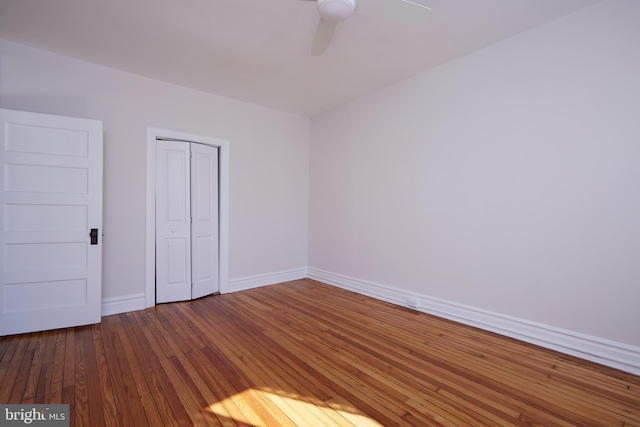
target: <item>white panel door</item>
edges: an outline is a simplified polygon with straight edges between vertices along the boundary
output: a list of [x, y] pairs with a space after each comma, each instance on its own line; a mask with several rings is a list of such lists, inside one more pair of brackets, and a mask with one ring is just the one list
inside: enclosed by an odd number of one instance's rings
[[14, 334], [82, 325], [100, 322], [101, 315], [102, 231], [102, 122], [98, 121], [5, 110], [0, 110], [0, 215], [0, 335]]
[[218, 272], [218, 148], [206, 145], [191, 143], [191, 208], [192, 222], [191, 226], [192, 246], [192, 298], [199, 298], [219, 291]]
[[160, 303], [187, 300], [191, 299], [191, 236], [190, 169], [190, 143], [179, 141], [158, 141], [156, 148], [156, 302]]

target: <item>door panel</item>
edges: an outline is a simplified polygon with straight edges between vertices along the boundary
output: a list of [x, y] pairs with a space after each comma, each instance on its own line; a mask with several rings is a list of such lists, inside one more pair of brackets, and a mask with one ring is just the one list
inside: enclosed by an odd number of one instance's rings
[[156, 147], [156, 303], [187, 300], [191, 299], [191, 273], [190, 216], [190, 158], [189, 143], [180, 141], [158, 141]]
[[192, 238], [192, 298], [199, 298], [219, 291], [218, 264], [218, 148], [206, 145], [191, 143], [191, 196], [192, 228], [191, 232]]
[[38, 243], [33, 242], [29, 243], [9, 243], [5, 245], [6, 272], [13, 272], [45, 271], [78, 269], [82, 269], [87, 267], [87, 244], [84, 242], [64, 242]]
[[89, 233], [91, 228], [102, 229], [102, 123], [97, 121], [4, 110], [0, 110], [0, 214], [2, 221], [0, 232], [0, 334], [4, 335], [96, 323], [100, 321], [101, 309], [102, 244], [99, 238], [96, 245], [90, 245]]
[[78, 194], [87, 194], [88, 188], [89, 170], [85, 167], [55, 166], [8, 163], [9, 162], [26, 162], [33, 163], [34, 159], [40, 157], [38, 161], [48, 161], [52, 156], [38, 156], [32, 155], [28, 156], [8, 155], [5, 165], [5, 184], [4, 191], [9, 192], [39, 193]]
[[19, 313], [27, 311], [36, 311], [58, 307], [63, 307], [68, 310], [70, 307], [86, 305], [87, 299], [87, 281], [84, 279], [77, 279], [73, 280], [67, 280], [10, 284], [5, 287], [4, 292], [5, 303], [7, 307], [6, 313]]
[[64, 232], [71, 231], [85, 232], [88, 228], [87, 206], [59, 205], [43, 205], [13, 204], [5, 206], [4, 218], [5, 229], [19, 232], [28, 231], [39, 231], [56, 230]]
[[53, 127], [24, 125], [16, 123], [8, 123], [6, 129], [7, 137], [7, 145], [8, 151], [30, 153], [63, 155], [68, 156], [87, 157], [88, 153], [87, 136], [87, 132], [82, 129], [62, 129]]
[[168, 286], [180, 286], [185, 283], [189, 282], [188, 272], [190, 268], [189, 249], [189, 241], [185, 238], [167, 238], [166, 241], [168, 252], [168, 258], [167, 262], [168, 270]]

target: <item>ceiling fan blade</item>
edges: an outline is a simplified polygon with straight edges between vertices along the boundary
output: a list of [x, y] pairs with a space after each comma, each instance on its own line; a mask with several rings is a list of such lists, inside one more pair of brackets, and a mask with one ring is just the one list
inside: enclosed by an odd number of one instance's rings
[[318, 56], [322, 55], [328, 46], [332, 38], [334, 33], [337, 26], [337, 22], [331, 22], [321, 19], [316, 30], [316, 31], [312, 45], [311, 54], [313, 56]]
[[414, 23], [420, 23], [424, 21], [428, 15], [431, 8], [408, 0], [358, 0], [356, 12], [372, 17], [396, 21]]

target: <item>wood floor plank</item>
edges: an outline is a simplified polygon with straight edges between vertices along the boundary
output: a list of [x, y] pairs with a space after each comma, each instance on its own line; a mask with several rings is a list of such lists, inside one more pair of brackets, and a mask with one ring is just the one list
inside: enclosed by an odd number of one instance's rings
[[97, 379], [100, 387], [94, 387], [99, 390], [101, 394], [100, 402], [102, 406], [103, 416], [103, 420], [102, 425], [109, 426], [115, 426], [119, 425], [118, 418], [118, 412], [116, 404], [116, 399], [111, 378], [112, 373], [110, 369], [109, 362], [106, 355], [104, 344], [102, 328], [98, 325], [94, 325], [91, 330], [92, 332], [91, 340], [94, 347]]
[[[302, 362], [290, 352], [262, 334], [266, 326], [264, 322], [256, 322], [260, 327], [257, 334], [252, 334], [253, 343], [252, 347], [260, 353], [256, 360], [270, 361], [269, 366], [260, 365], [269, 375], [267, 382], [272, 385], [268, 387], [261, 386], [262, 391], [272, 392], [269, 394], [283, 394], [287, 397], [291, 396], [295, 399], [301, 400], [317, 408], [334, 422], [330, 425], [352, 425], [355, 420], [357, 425], [363, 425], [362, 421], [356, 417], [350, 417], [335, 410], [337, 403], [336, 394], [308, 380], [307, 372], [302, 372], [298, 365]], [[240, 310], [240, 307], [232, 307], [233, 311]]]
[[35, 397], [42, 369], [44, 359], [42, 356], [46, 349], [46, 342], [43, 335], [46, 333], [39, 333], [34, 350], [33, 357], [33, 361], [29, 369], [26, 380], [25, 389], [22, 398], [23, 402], [32, 404], [35, 403]]
[[[342, 340], [340, 341], [333, 342], [332, 349], [335, 353], [336, 357], [341, 358], [346, 356], [340, 354], [340, 349], [348, 350], [349, 344]], [[371, 352], [369, 348], [363, 348], [363, 352], [359, 353], [359, 360], [352, 360], [351, 363], [355, 363], [359, 369], [363, 369], [367, 370], [366, 366], [361, 364], [360, 361], [364, 361]], [[373, 366], [369, 369], [369, 374], [364, 377], [382, 377], [372, 370], [375, 369], [380, 370], [384, 368], [379, 363]], [[394, 381], [386, 381], [386, 382], [389, 387], [385, 387], [385, 394], [387, 398], [392, 397], [390, 393], [391, 388]], [[326, 344], [331, 341], [328, 335], [323, 335], [321, 341]], [[353, 371], [348, 363], [347, 365], [342, 365], [347, 372]], [[366, 385], [370, 389], [375, 389], [377, 388], [372, 382]], [[456, 415], [452, 415], [449, 417], [460, 417], [460, 411], [456, 411]], [[439, 386], [432, 386], [431, 391], [437, 390]], [[476, 411], [469, 411], [473, 416], [477, 416]], [[400, 396], [399, 400], [405, 400], [406, 396]], [[477, 425], [480, 421], [476, 419], [473, 424]], [[385, 363], [386, 367], [391, 368], [391, 364]], [[507, 422], [503, 420], [501, 424], [505, 426]], [[382, 359], [376, 358], [374, 359], [379, 362]], [[398, 387], [397, 390], [402, 390], [402, 387]], [[403, 413], [403, 417], [408, 415]], [[488, 424], [485, 419], [484, 424]], [[421, 392], [425, 392], [424, 388]], [[397, 379], [397, 376], [392, 378]], [[382, 381], [386, 380], [383, 377]], [[432, 399], [433, 397], [435, 394], [432, 394]], [[443, 387], [443, 384], [439, 385]]]
[[56, 330], [55, 341], [55, 350], [51, 362], [51, 378], [45, 389], [44, 396], [41, 396], [39, 400], [43, 403], [62, 404], [63, 375], [64, 373], [64, 357], [67, 331], [66, 329]]
[[35, 392], [34, 399], [34, 403], [39, 403], [37, 404], [45, 403], [46, 392], [49, 387], [52, 380], [53, 372], [53, 362], [57, 344], [57, 336], [60, 331], [49, 331], [46, 333], [50, 336], [44, 341], [45, 348], [44, 353], [41, 357], [42, 362], [41, 365], [41, 370]]
[[[236, 369], [233, 375], [237, 377], [237, 384], [234, 388], [242, 393], [246, 392], [248, 396], [262, 401], [262, 405], [258, 405], [253, 409], [260, 409], [258, 416], [260, 420], [268, 425], [281, 421], [287, 424], [287, 418], [283, 413], [279, 419], [277, 415], [281, 412], [278, 408], [269, 398], [262, 395], [260, 390], [253, 387], [253, 382], [258, 382], [264, 372], [256, 369], [245, 361], [246, 359], [241, 347], [234, 339], [234, 335], [222, 333], [225, 328], [224, 320], [220, 318], [220, 322], [217, 326], [219, 330], [212, 328], [206, 338], [200, 337], [201, 342], [208, 343], [206, 348], [215, 348], [224, 355], [226, 360], [233, 359]], [[206, 323], [197, 317], [189, 314], [192, 310], [186, 311], [183, 306], [180, 311], [184, 319], [194, 327], [206, 329], [209, 327]], [[227, 391], [225, 395], [228, 398], [234, 394]], [[218, 392], [225, 393], [225, 389]], [[248, 412], [245, 407], [244, 412]], [[291, 422], [290, 425], [296, 425]], [[255, 420], [252, 422], [259, 422]]]
[[[194, 382], [194, 369], [188, 359], [174, 343], [170, 333], [166, 331], [155, 315], [147, 317], [148, 326], [144, 331], [149, 344], [155, 353], [159, 355], [158, 359], [162, 367], [166, 372], [187, 415], [193, 425], [215, 425], [219, 424], [214, 421], [215, 415], [207, 412], [203, 409], [207, 406], [207, 398], [201, 393], [206, 392], [207, 386], [200, 381]], [[165, 309], [159, 306], [155, 312]]]
[[[361, 349], [367, 353], [371, 353], [371, 351], [365, 346]], [[438, 386], [434, 386], [434, 390], [440, 387], [442, 387], [445, 385], [441, 382]], [[342, 342], [337, 345], [337, 347], [344, 347], [346, 343]], [[389, 353], [393, 353], [394, 349], [390, 347], [390, 348], [387, 349]], [[508, 421], [506, 420], [502, 420], [501, 423], [504, 424]], [[390, 366], [395, 362], [393, 361], [392, 360], [388, 366]], [[491, 407], [487, 407], [487, 409], [491, 410], [493, 408]], [[517, 413], [516, 416], [518, 415]], [[476, 423], [478, 422], [477, 420]]]
[[[123, 328], [121, 315], [116, 315], [108, 319], [109, 333], [104, 337], [108, 344], [107, 357], [112, 365], [114, 374], [112, 381], [118, 407], [126, 405], [126, 409], [118, 413], [121, 423], [128, 424], [139, 424], [144, 425], [148, 423], [145, 409], [143, 406], [143, 397], [137, 392], [140, 386], [136, 380], [134, 373], [138, 368], [139, 364], [138, 360], [134, 358], [130, 358], [127, 349], [128, 341], [120, 334]], [[147, 394], [146, 398], [151, 399]]]
[[[300, 354], [296, 349], [292, 350], [303, 356], [305, 368], [307, 368], [306, 373], [308, 377], [317, 380], [330, 388], [332, 393], [338, 393], [344, 396], [349, 394], [346, 390], [318, 373], [318, 366], [309, 363], [310, 359], [307, 355], [306, 345]], [[238, 323], [242, 331], [246, 330], [246, 326], [239, 317], [235, 313], [239, 312], [238, 307], [224, 307], [218, 307], [219, 311], [226, 314], [225, 319], [234, 318], [233, 323]], [[288, 336], [284, 335], [272, 334], [273, 330], [261, 328], [259, 332], [250, 336], [252, 341], [259, 337], [261, 332], [275, 341], [281, 336]], [[378, 420], [384, 421], [388, 419], [379, 412], [374, 409], [369, 407], [369, 412], [375, 412]], [[297, 393], [303, 393], [299, 383], [296, 389]], [[250, 347], [253, 351], [255, 348], [255, 340]], [[357, 399], [354, 395], [350, 395], [350, 400]], [[286, 364], [289, 367], [295, 366], [295, 364]], [[299, 337], [295, 337], [294, 341], [298, 341]], [[226, 325], [232, 327], [231, 322]], [[320, 397], [326, 392], [321, 392]], [[288, 339], [287, 344], [291, 343]]]
[[[203, 390], [201, 404], [202, 408], [216, 416], [219, 422], [226, 425], [232, 424], [229, 412], [238, 412], [243, 415], [241, 421], [249, 423], [260, 423], [261, 419], [251, 406], [246, 404], [242, 399], [227, 399], [231, 396], [234, 396], [245, 389], [245, 385], [239, 385], [240, 381], [235, 380], [230, 383], [221, 379], [228, 376], [217, 376], [222, 374], [218, 369], [225, 367], [222, 361], [218, 360], [217, 365], [208, 366], [209, 362], [208, 353], [201, 350], [208, 348], [206, 344], [208, 338], [202, 335], [194, 325], [186, 320], [180, 311], [174, 310], [165, 310], [166, 306], [158, 309], [158, 319], [166, 322], [176, 329], [183, 331], [192, 331], [193, 333], [181, 334], [175, 338], [175, 344], [185, 350], [183, 359], [191, 373], [191, 378], [200, 384], [200, 388]], [[216, 345], [211, 343], [211, 349], [217, 349]], [[247, 399], [254, 399], [250, 395]], [[211, 409], [213, 404], [216, 410]], [[219, 401], [220, 405], [214, 405]], [[179, 310], [183, 307], [177, 307]]]
[[[64, 363], [64, 368], [62, 378], [62, 382], [61, 403], [69, 404], [70, 418], [70, 426], [75, 426], [75, 391], [76, 387], [75, 378], [75, 367], [76, 363], [75, 352], [75, 340], [74, 340], [76, 328], [66, 328]], [[78, 385], [79, 387], [83, 384], [79, 381]]]
[[88, 389], [89, 385], [89, 372], [87, 369], [87, 362], [84, 341], [84, 333], [88, 326], [75, 328], [73, 332], [74, 338], [75, 367], [74, 374], [74, 383], [75, 387], [74, 396], [74, 422], [75, 426], [91, 426], [91, 421], [89, 411], [89, 393]]
[[[10, 337], [5, 337], [7, 338], [0, 339], [0, 363], [5, 357], [6, 351], [13, 347], [10, 345], [12, 341]], [[0, 379], [1, 381], [1, 376]]]
[[17, 337], [7, 337], [2, 339], [11, 343], [11, 345], [4, 354], [2, 360], [0, 360], [0, 384], [2, 385], [0, 388], [0, 402], [5, 402], [10, 403], [9, 398], [12, 392], [18, 372], [18, 368], [22, 361], [27, 345], [28, 340], [23, 337], [21, 339]]
[[640, 426], [640, 377], [481, 330], [363, 296], [307, 279], [225, 295], [217, 295], [187, 302], [159, 305], [150, 309], [106, 317], [97, 325], [0, 338], [0, 403], [69, 403], [72, 426], [300, 426], [534, 426]]
[[147, 338], [148, 326], [142, 318], [147, 317], [149, 313], [132, 312], [127, 314], [131, 321], [132, 327], [130, 331], [136, 338], [137, 345], [136, 348], [141, 356], [141, 360], [146, 362], [143, 366], [146, 378], [152, 386], [151, 388], [153, 396], [156, 401], [156, 407], [161, 409], [163, 416], [165, 425], [169, 426], [174, 425], [178, 425], [182, 426], [190, 424], [190, 419], [169, 376], [169, 372], [165, 371], [160, 361], [159, 356], [153, 349]]
[[[323, 411], [324, 403], [318, 399], [305, 397], [310, 394], [304, 384], [290, 375], [276, 363], [269, 365], [270, 351], [265, 349], [265, 343], [261, 339], [261, 327], [252, 334], [253, 342], [253, 356], [250, 363], [243, 363], [242, 370], [258, 384], [263, 383], [269, 384], [269, 388], [262, 386], [254, 387], [255, 391], [266, 396], [271, 401], [274, 411], [278, 411], [279, 405], [287, 408], [286, 412], [291, 415], [292, 425], [300, 425], [300, 420], [303, 416], [307, 421], [314, 420], [317, 425], [333, 424], [331, 411]], [[235, 340], [233, 336], [228, 336], [228, 342], [235, 351], [243, 347], [241, 343]], [[295, 383], [302, 395], [296, 393], [294, 399], [290, 399], [291, 391], [291, 383]], [[299, 407], [306, 408], [301, 415]], [[341, 418], [342, 422], [347, 425], [346, 419]], [[275, 418], [271, 423], [278, 422]], [[218, 340], [224, 339], [221, 335]], [[300, 405], [295, 404], [300, 401]]]
[[[553, 393], [549, 393], [552, 394], [542, 403], [539, 398], [535, 399], [535, 404], [539, 407], [546, 407], [545, 411], [552, 413], [555, 402]], [[513, 378], [506, 374], [505, 375], [504, 365], [500, 366], [496, 366], [495, 372], [493, 372], [493, 376], [499, 375], [499, 376], [503, 377], [503, 383], [509, 384], [514, 381], [517, 381], [517, 378]], [[584, 407], [574, 409], [574, 417], [583, 417]], [[447, 355], [438, 361], [442, 363], [452, 364], [452, 360], [451, 355]], [[391, 336], [396, 336], [398, 335], [397, 331], [388, 331]], [[475, 381], [480, 381], [481, 378], [474, 374], [471, 376], [476, 378]], [[492, 388], [494, 388], [497, 382], [492, 381]], [[545, 394], [541, 394], [541, 396], [546, 396], [549, 390], [545, 390]], [[468, 364], [469, 360], [465, 359], [464, 363]], [[392, 351], [391, 349], [387, 349], [388, 353]], [[369, 331], [368, 334], [374, 333], [373, 331]], [[375, 325], [377, 329], [381, 325]], [[461, 375], [463, 378], [469, 375]], [[299, 303], [296, 307], [300, 307]], [[418, 343], [414, 343], [415, 346]], [[549, 407], [553, 407], [550, 410]]]
[[[105, 405], [108, 401], [103, 398], [103, 394], [100, 387], [95, 387], [91, 384], [87, 384], [87, 396], [89, 415], [89, 425], [99, 425], [104, 424], [105, 417], [104, 412]], [[88, 326], [83, 329], [84, 354], [86, 363], [87, 378], [99, 378], [99, 371], [100, 367], [93, 340], [93, 326]]]
[[128, 332], [131, 327], [126, 315], [121, 314], [119, 319], [123, 327], [118, 328], [118, 335], [123, 348], [124, 356], [123, 361], [129, 364], [130, 376], [132, 383], [131, 387], [132, 391], [136, 391], [137, 398], [139, 397], [141, 410], [136, 416], [146, 415], [147, 422], [151, 425], [163, 426], [164, 422], [160, 415], [154, 398], [146, 378], [143, 372], [142, 365], [145, 361], [136, 357], [134, 341], [131, 341]]
[[23, 401], [29, 375], [31, 371], [31, 367], [34, 362], [35, 349], [40, 338], [41, 333], [34, 333], [25, 338], [26, 340], [26, 346], [22, 358], [16, 361], [10, 369], [15, 370], [15, 374], [13, 377], [13, 381], [6, 381], [13, 384], [7, 399], [2, 401], [9, 403], [17, 403]]

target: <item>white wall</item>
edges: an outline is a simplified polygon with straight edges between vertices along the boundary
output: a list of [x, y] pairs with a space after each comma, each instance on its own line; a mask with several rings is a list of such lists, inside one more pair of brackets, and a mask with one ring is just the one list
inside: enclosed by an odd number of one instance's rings
[[259, 275], [307, 267], [309, 119], [245, 103], [168, 84], [0, 40], [0, 107], [19, 110], [97, 119], [104, 121], [104, 225], [103, 298], [112, 299], [145, 292], [145, 228], [146, 126], [152, 126], [230, 140], [230, 279]]
[[405, 291], [629, 345], [640, 347], [640, 72], [640, 1], [614, 0], [598, 4], [312, 118], [311, 131], [309, 266], [319, 271]]

